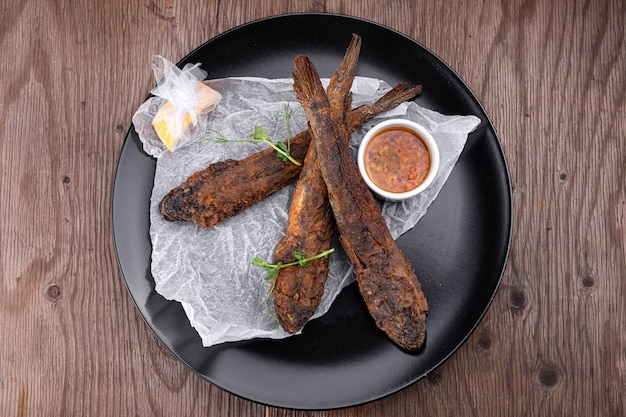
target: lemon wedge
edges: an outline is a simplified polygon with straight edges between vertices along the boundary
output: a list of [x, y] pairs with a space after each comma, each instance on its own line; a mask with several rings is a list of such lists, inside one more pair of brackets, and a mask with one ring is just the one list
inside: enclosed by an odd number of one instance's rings
[[172, 121], [177, 117], [177, 110], [173, 104], [169, 101], [159, 109], [153, 119], [152, 124], [158, 136], [170, 152], [174, 151], [180, 142], [181, 136], [191, 128], [192, 118], [192, 112], [197, 116], [205, 115], [212, 110], [213, 110], [222, 98], [220, 94], [203, 83], [199, 82], [195, 88], [198, 99], [197, 106], [191, 112], [186, 113], [183, 121], [179, 124]]

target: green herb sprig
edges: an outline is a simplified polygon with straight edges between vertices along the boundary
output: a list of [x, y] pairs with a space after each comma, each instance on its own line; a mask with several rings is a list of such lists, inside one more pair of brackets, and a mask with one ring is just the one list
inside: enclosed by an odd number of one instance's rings
[[282, 142], [274, 143], [271, 140], [266, 130], [263, 127], [256, 125], [253, 132], [248, 139], [228, 139], [221, 133], [210, 129], [209, 132], [218, 136], [212, 137], [207, 136], [205, 140], [217, 143], [240, 142], [264, 142], [276, 150], [278, 156], [285, 161], [289, 161], [298, 166], [302, 165], [289, 154], [289, 147]]
[[[286, 144], [287, 142], [286, 149], [289, 154], [292, 135], [291, 125], [291, 121], [294, 114], [299, 108], [291, 108], [289, 101], [283, 106], [283, 110], [280, 114], [281, 117], [284, 118], [285, 122], [287, 138]], [[282, 145], [285, 146], [285, 144], [283, 141]]]
[[289, 263], [284, 263], [281, 261], [271, 264], [259, 257], [254, 257], [252, 260], [253, 265], [263, 268], [267, 271], [268, 275], [264, 278], [264, 282], [270, 282], [270, 288], [264, 298], [265, 308], [269, 315], [274, 315], [269, 312], [269, 296], [273, 293], [276, 283], [276, 277], [281, 269], [293, 266], [306, 266], [311, 262], [329, 255], [335, 251], [333, 247], [314, 256], [307, 258], [303, 253], [296, 251], [292, 252], [297, 261]]

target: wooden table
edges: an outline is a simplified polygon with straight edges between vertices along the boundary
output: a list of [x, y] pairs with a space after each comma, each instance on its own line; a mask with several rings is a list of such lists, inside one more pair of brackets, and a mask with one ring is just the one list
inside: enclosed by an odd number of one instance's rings
[[[492, 1], [213, 1], [9, 1], [0, 13], [0, 197], [0, 269], [0, 416], [307, 416], [621, 416], [626, 412], [626, 185], [626, 4], [623, 0], [506, 2]], [[155, 83], [145, 64], [152, 53], [177, 60], [207, 40], [240, 24], [264, 17], [291, 12], [339, 13], [375, 21], [408, 35], [436, 53], [462, 76], [483, 104], [498, 132], [509, 164], [513, 194], [514, 219], [509, 260], [495, 300], [475, 332], [451, 358], [425, 378], [398, 393], [364, 405], [331, 411], [305, 412], [268, 407], [234, 396], [206, 382], [174, 358], [159, 342], [136, 311], [117, 264], [111, 229], [112, 186], [118, 157], [133, 114]]]

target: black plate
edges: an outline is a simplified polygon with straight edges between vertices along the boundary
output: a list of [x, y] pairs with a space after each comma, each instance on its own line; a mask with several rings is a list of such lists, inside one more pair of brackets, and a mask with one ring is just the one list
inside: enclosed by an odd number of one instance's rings
[[344, 16], [321, 14], [298, 14], [270, 18], [246, 24], [216, 37], [194, 51], [178, 64], [200, 62], [211, 78], [234, 76], [290, 77], [296, 54], [307, 54], [312, 58], [322, 77], [328, 77], [339, 63], [353, 33], [358, 33], [364, 40], [357, 74], [384, 79], [392, 85], [404, 81], [423, 84], [423, 93], [416, 101], [423, 106], [445, 114], [474, 114], [483, 121], [470, 136], [461, 157], [439, 196], [419, 223], [397, 241], [413, 263], [429, 302], [428, 331], [424, 348], [415, 354], [402, 351], [375, 328], [367, 313], [354, 284], [345, 289], [325, 316], [308, 324], [302, 335], [279, 341], [259, 340], [231, 343], [205, 348], [189, 323], [180, 304], [166, 300], [156, 293], [150, 270], [149, 205], [156, 161], [144, 153], [133, 127], [129, 131], [121, 152], [114, 185], [113, 204], [113, 225], [118, 261], [130, 293], [147, 324], [170, 351], [185, 364], [212, 383], [239, 396], [269, 405], [302, 409], [327, 409], [360, 404], [395, 392], [413, 383], [438, 366], [464, 342], [481, 319], [496, 292], [508, 254], [511, 226], [511, 192], [506, 162], [496, 133], [480, 103], [460, 78], [440, 59], [410, 38], [377, 24]]

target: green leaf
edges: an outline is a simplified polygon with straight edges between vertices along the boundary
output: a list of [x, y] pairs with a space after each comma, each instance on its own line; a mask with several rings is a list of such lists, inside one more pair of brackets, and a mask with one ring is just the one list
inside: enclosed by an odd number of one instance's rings
[[283, 142], [278, 142], [277, 144], [276, 142], [276, 147], [282, 151], [284, 152], [280, 153], [277, 149], [277, 156], [283, 160], [283, 161], [287, 161], [289, 160], [287, 156], [285, 156], [289, 154], [289, 149], [287, 145]]
[[263, 141], [270, 142], [270, 138], [266, 130], [262, 127], [258, 125], [254, 127], [254, 131], [253, 132], [250, 136], [255, 140], [259, 141]]
[[306, 265], [306, 258], [304, 254], [300, 252], [294, 251], [293, 254], [295, 258], [298, 262], [298, 264], [302, 266]]
[[256, 266], [261, 267], [265, 267], [266, 263], [267, 265], [266, 261], [265, 261], [259, 257], [255, 257], [252, 259], [252, 263]]

